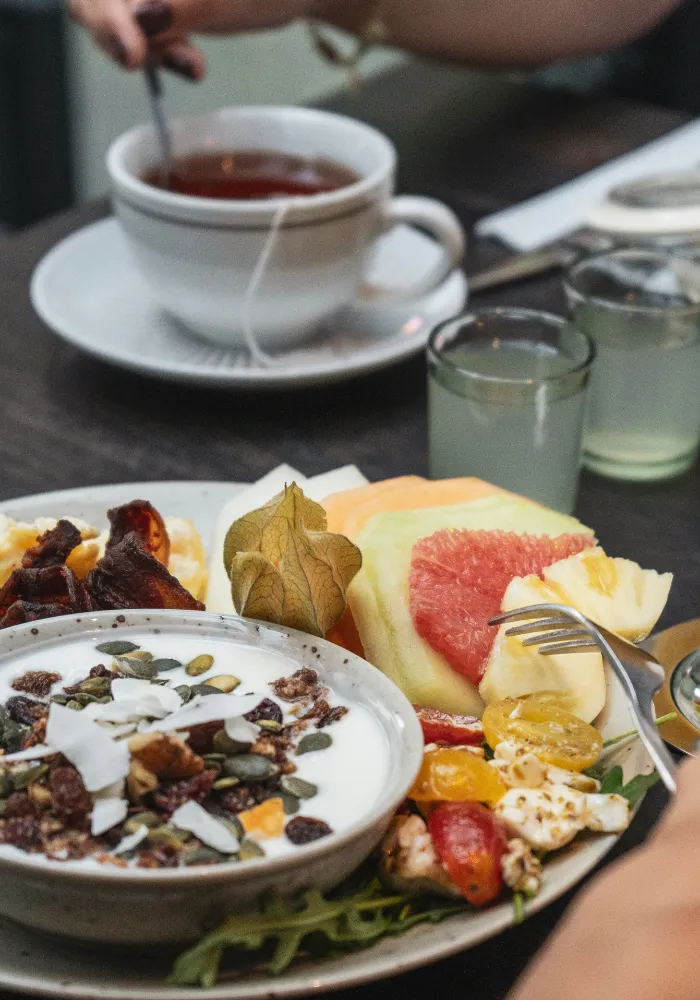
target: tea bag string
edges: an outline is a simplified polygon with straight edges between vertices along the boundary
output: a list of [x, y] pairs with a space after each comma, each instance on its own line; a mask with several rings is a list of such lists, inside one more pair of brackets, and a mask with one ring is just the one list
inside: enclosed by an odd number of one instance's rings
[[252, 308], [261, 283], [265, 274], [282, 226], [292, 204], [293, 198], [287, 198], [280, 201], [273, 216], [270, 228], [248, 284], [243, 305], [242, 319], [244, 338], [253, 362], [262, 367], [270, 367], [284, 363], [284, 359], [274, 357], [263, 350], [258, 343], [255, 336], [252, 315]]

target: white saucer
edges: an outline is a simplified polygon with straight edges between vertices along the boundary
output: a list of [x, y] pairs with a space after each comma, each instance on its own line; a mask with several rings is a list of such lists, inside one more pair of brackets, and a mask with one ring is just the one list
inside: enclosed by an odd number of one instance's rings
[[441, 252], [434, 241], [408, 226], [398, 226], [380, 241], [368, 279], [368, 291], [307, 342], [284, 355], [284, 363], [266, 368], [253, 363], [246, 352], [222, 350], [194, 337], [159, 309], [133, 262], [126, 241], [115, 219], [109, 218], [77, 231], [52, 249], [38, 265], [31, 280], [31, 300], [38, 315], [56, 333], [77, 348], [106, 362], [161, 379], [199, 385], [251, 389], [278, 389], [311, 386], [339, 381], [395, 364], [423, 350], [431, 327], [463, 310], [467, 295], [466, 276], [456, 270], [431, 294], [390, 308], [371, 304], [379, 287], [397, 289], [397, 281], [410, 284], [431, 272]]

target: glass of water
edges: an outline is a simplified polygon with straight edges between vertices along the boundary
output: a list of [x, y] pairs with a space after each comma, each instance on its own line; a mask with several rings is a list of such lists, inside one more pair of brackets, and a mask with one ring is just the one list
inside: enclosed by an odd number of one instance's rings
[[667, 479], [686, 471], [695, 460], [700, 442], [700, 267], [692, 259], [652, 250], [628, 248], [585, 259], [571, 267], [566, 277], [565, 287], [575, 324], [594, 339], [598, 359], [592, 376], [584, 434], [584, 464], [596, 472], [617, 479], [647, 481]]
[[503, 308], [479, 310], [443, 323], [432, 332], [427, 348], [428, 374], [429, 462], [431, 478], [476, 476], [569, 514], [575, 505], [578, 484], [586, 387], [595, 352], [590, 338], [560, 317], [527, 309]]

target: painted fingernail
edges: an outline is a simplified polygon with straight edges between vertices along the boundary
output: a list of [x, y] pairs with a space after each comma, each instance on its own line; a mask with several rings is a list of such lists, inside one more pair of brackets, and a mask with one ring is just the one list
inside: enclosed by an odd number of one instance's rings
[[134, 17], [141, 28], [148, 37], [153, 37], [166, 31], [171, 27], [173, 20], [173, 12], [169, 3], [164, 0], [146, 0], [135, 8]]
[[172, 53], [164, 56], [162, 60], [163, 67], [189, 80], [194, 81], [198, 79], [198, 75], [196, 66], [188, 57]]

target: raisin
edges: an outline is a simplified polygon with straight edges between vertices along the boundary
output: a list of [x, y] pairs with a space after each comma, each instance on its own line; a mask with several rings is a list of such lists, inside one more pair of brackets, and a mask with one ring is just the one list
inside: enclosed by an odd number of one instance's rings
[[45, 671], [29, 671], [15, 679], [11, 685], [14, 690], [21, 691], [39, 697], [47, 697], [53, 684], [61, 680], [61, 674]]
[[279, 706], [269, 698], [265, 698], [253, 709], [247, 713], [245, 713], [243, 717], [250, 722], [254, 723], [263, 720], [273, 721], [281, 724], [283, 721], [283, 713]]
[[343, 718], [349, 711], [347, 707], [343, 706], [336, 706], [328, 711], [320, 718], [316, 724], [316, 729], [321, 729]]
[[36, 721], [46, 717], [48, 713], [48, 709], [46, 705], [23, 696], [14, 696], [7, 700], [6, 707], [10, 716], [15, 722], [31, 726]]
[[40, 807], [28, 796], [27, 792], [14, 792], [7, 800], [5, 810], [3, 816], [7, 818], [29, 817], [34, 818], [38, 817], [41, 811]]
[[223, 721], [214, 721], [216, 722], [204, 723], [193, 726], [189, 729], [190, 734], [188, 742], [192, 750], [199, 755], [213, 751], [213, 737], [222, 727]]
[[324, 821], [309, 817], [298, 816], [288, 822], [285, 828], [285, 832], [289, 840], [296, 845], [303, 845], [327, 836], [333, 832], [330, 826]]
[[208, 769], [190, 778], [177, 781], [165, 782], [153, 793], [153, 799], [157, 807], [161, 809], [169, 816], [179, 807], [189, 801], [193, 801], [200, 804], [207, 798], [211, 791], [212, 784], [219, 775], [217, 770]]
[[309, 696], [318, 686], [318, 675], [313, 669], [303, 667], [289, 677], [282, 677], [271, 683], [274, 693], [283, 700], [292, 702]]
[[257, 803], [256, 798], [251, 789], [245, 786], [240, 786], [228, 790], [223, 793], [220, 800], [222, 805], [227, 812], [231, 814], [236, 814], [254, 807]]
[[13, 845], [27, 851], [35, 851], [42, 849], [42, 838], [39, 824], [35, 817], [27, 816], [16, 816], [6, 820], [0, 834], [0, 841]]
[[83, 819], [91, 812], [92, 806], [90, 797], [77, 770], [71, 767], [63, 766], [52, 769], [50, 776], [50, 787], [53, 810], [59, 818], [75, 822]]

